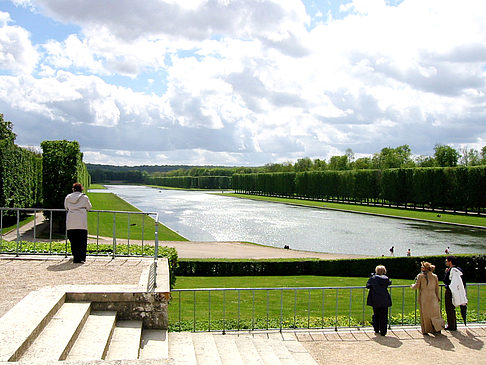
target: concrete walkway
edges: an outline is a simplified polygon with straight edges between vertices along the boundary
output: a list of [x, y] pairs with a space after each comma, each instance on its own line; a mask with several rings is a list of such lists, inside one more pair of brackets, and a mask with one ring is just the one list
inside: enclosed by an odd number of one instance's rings
[[[376, 336], [370, 328], [357, 329], [321, 330], [312, 330], [275, 332], [229, 333], [224, 336], [248, 335], [272, 338], [282, 337], [283, 341], [291, 337], [299, 341], [319, 364], [332, 364], [336, 363], [355, 364], [419, 364], [425, 362], [448, 364], [486, 364], [486, 325], [471, 324], [467, 327], [462, 326], [455, 332], [444, 331], [439, 335], [424, 336], [419, 331], [419, 327], [394, 327], [388, 333], [386, 337]], [[105, 258], [88, 258], [86, 265], [74, 264], [68, 259], [56, 257], [31, 257], [25, 256], [18, 258], [5, 255], [0, 257], [0, 316], [31, 291], [47, 285], [72, 284], [84, 285], [89, 284], [137, 284], [148, 259], [133, 259], [117, 258], [113, 260]], [[144, 361], [137, 361], [136, 364], [144, 364]], [[215, 332], [215, 336], [223, 336]]]

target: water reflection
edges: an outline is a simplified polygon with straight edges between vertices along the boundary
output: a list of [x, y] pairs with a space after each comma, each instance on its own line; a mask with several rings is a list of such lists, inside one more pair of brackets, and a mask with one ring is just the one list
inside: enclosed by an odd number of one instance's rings
[[448, 245], [453, 253], [486, 252], [486, 230], [426, 223], [320, 209], [294, 206], [275, 203], [255, 201], [215, 195], [199, 191], [164, 190], [138, 186], [119, 186], [108, 186], [110, 190], [140, 209], [146, 211], [158, 211], [161, 222], [191, 240], [198, 241], [245, 241], [278, 247], [288, 245], [292, 248], [319, 252], [348, 253], [370, 255], [388, 255], [390, 246], [395, 246], [395, 255], [404, 256], [410, 247], [412, 255], [442, 254]]

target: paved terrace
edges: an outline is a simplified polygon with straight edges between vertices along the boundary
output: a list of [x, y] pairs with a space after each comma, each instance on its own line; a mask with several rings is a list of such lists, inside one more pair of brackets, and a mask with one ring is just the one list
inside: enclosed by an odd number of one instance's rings
[[[486, 325], [471, 325], [467, 327], [461, 326], [457, 332], [447, 332], [434, 336], [423, 336], [416, 327], [397, 327], [392, 329], [386, 337], [376, 336], [370, 327], [359, 330], [340, 329], [336, 332], [331, 330], [308, 330], [276, 332], [249, 332], [230, 333], [224, 336], [245, 336], [274, 339], [285, 341], [297, 339], [319, 364], [345, 363], [352, 364], [412, 364], [427, 361], [444, 364], [486, 364]], [[0, 255], [0, 317], [30, 292], [41, 287], [64, 284], [84, 285], [91, 284], [137, 284], [145, 267], [151, 263], [151, 259], [117, 258], [113, 260], [103, 258], [88, 258], [86, 264], [73, 264], [71, 260], [58, 257], [38, 257], [34, 258], [25, 256], [18, 258]], [[155, 363], [153, 362], [137, 361], [133, 364]], [[222, 336], [220, 333], [213, 336]]]

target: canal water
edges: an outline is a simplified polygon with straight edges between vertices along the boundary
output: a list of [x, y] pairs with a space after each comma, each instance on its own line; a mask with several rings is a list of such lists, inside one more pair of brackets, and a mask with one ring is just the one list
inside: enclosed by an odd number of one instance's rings
[[287, 245], [293, 249], [321, 252], [388, 256], [390, 247], [394, 246], [395, 256], [405, 256], [408, 249], [415, 255], [443, 254], [448, 246], [452, 253], [486, 253], [486, 229], [480, 229], [373, 216], [306, 207], [299, 207], [277, 203], [263, 202], [217, 195], [201, 191], [166, 190], [142, 186], [108, 185], [109, 190], [143, 211], [158, 212], [160, 222], [192, 241], [244, 241], [277, 247]]

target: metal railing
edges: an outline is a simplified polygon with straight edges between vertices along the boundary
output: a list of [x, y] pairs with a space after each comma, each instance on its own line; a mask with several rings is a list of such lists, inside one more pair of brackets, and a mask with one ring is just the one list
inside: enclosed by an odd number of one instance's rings
[[[88, 221], [96, 226], [96, 237], [90, 229], [88, 243], [96, 244], [95, 249], [89, 248], [86, 255], [97, 256], [125, 257], [130, 256], [153, 256], [154, 260], [150, 274], [151, 288], [156, 289], [157, 262], [159, 246], [158, 237], [158, 212], [144, 212], [101, 210], [90, 210], [88, 214]], [[26, 254], [61, 255], [68, 256], [71, 252], [67, 237], [67, 230], [59, 234], [55, 232], [55, 222], [54, 215], [67, 214], [66, 209], [22, 208], [2, 208], [0, 210], [0, 254], [13, 254], [17, 256]], [[101, 236], [102, 233], [100, 215], [111, 215], [112, 226], [108, 236]], [[154, 220], [153, 241], [146, 245], [148, 225], [146, 221], [146, 216], [152, 216]], [[23, 223], [20, 219], [30, 215], [32, 221]], [[13, 233], [17, 236], [13, 241], [4, 238]], [[7, 219], [11, 222], [7, 228], [6, 223]], [[9, 227], [9, 232], [2, 232]], [[37, 214], [42, 213], [43, 219]], [[65, 221], [65, 217], [60, 218]], [[111, 240], [110, 244], [106, 243]], [[48, 233], [44, 232], [48, 229]]]
[[[366, 305], [367, 291], [366, 287], [307, 287], [287, 288], [216, 288], [194, 289], [174, 289], [171, 293], [172, 297], [169, 307], [169, 331], [191, 331], [195, 332], [214, 331], [267, 330], [325, 328], [358, 328], [371, 325], [372, 308]], [[417, 300], [417, 291], [411, 289], [409, 285], [396, 285], [388, 287], [394, 304], [389, 309], [389, 326], [420, 325], [419, 306]], [[470, 322], [486, 322], [486, 284], [467, 284], [468, 294], [468, 318]], [[443, 288], [441, 284], [441, 298], [443, 298]], [[458, 322], [463, 319], [458, 313]]]

